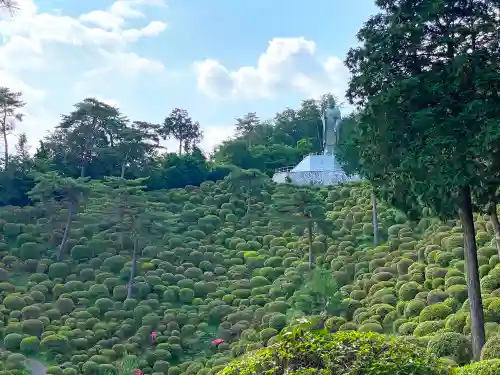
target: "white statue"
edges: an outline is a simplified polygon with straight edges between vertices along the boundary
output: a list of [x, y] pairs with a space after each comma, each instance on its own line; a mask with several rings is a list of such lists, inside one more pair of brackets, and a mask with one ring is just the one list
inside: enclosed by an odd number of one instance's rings
[[323, 129], [323, 147], [325, 155], [333, 155], [335, 147], [338, 143], [339, 139], [341, 116], [340, 110], [335, 104], [333, 98], [329, 98], [327, 106], [322, 115]]

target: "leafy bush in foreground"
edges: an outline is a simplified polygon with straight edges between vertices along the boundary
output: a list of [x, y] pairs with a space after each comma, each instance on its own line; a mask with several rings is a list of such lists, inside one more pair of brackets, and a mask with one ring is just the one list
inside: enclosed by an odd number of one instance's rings
[[488, 360], [486, 361], [482, 361], [466, 366], [462, 368], [455, 369], [455, 371], [453, 371], [453, 375], [495, 375], [500, 374], [500, 360]]
[[232, 363], [222, 370], [218, 375], [259, 375], [263, 374], [274, 375], [288, 374], [353, 375], [433, 375], [444, 374], [448, 371], [437, 362], [435, 358], [428, 355], [418, 347], [410, 343], [372, 333], [344, 332], [333, 334], [322, 332], [299, 332], [289, 331], [283, 335], [283, 339], [275, 344], [255, 352], [246, 354], [243, 358]]

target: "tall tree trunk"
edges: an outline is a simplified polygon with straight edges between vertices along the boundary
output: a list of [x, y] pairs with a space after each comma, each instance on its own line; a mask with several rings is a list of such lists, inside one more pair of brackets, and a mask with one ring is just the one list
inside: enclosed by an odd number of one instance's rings
[[479, 361], [482, 348], [485, 342], [485, 337], [484, 318], [479, 275], [478, 270], [477, 247], [475, 239], [475, 228], [473, 218], [473, 214], [470, 187], [468, 186], [460, 189], [460, 202], [459, 213], [464, 233], [464, 238], [465, 260], [467, 275], [468, 297], [470, 305], [471, 331], [472, 341], [473, 357], [475, 361]]
[[312, 220], [309, 220], [308, 223], [308, 235], [309, 255], [309, 259], [308, 261], [309, 265], [309, 269], [312, 270], [313, 265], [314, 261], [313, 250], [313, 224]]
[[251, 210], [251, 197], [248, 197], [246, 200], [246, 211], [245, 216], [249, 221]]
[[7, 134], [6, 130], [3, 131], [4, 149], [4, 169], [6, 170], [8, 167], [9, 162], [9, 158], [8, 143]]
[[377, 246], [380, 244], [379, 236], [379, 232], [378, 217], [376, 197], [374, 192], [372, 191], [371, 197], [372, 203], [372, 221], [373, 227], [374, 241], [374, 245]]
[[183, 139], [181, 138], [179, 138], [179, 155], [183, 154], [182, 153], [182, 145]]
[[495, 201], [493, 201], [490, 208], [490, 219], [492, 223], [497, 251], [497, 252], [500, 258], [500, 223], [498, 218], [497, 209], [497, 205]]
[[8, 106], [4, 105], [3, 112], [2, 132], [4, 143], [4, 155], [5, 153], [4, 162], [4, 170], [6, 170], [8, 166], [9, 160], [8, 149], [7, 128], [7, 107]]
[[121, 167], [121, 172], [120, 177], [123, 178], [124, 178], [126, 170], [126, 163], [127, 162], [123, 161]]
[[133, 286], [137, 268], [137, 262], [138, 242], [138, 238], [136, 234], [134, 237], [134, 243], [132, 259], [131, 269], [127, 290], [127, 299], [132, 298], [133, 298]]
[[81, 178], [85, 177], [85, 165], [82, 164], [81, 168], [80, 166], [80, 176]]
[[60, 245], [59, 252], [57, 258], [58, 261], [62, 260], [62, 256], [63, 256], [65, 250], [66, 244], [68, 240], [71, 227], [74, 213], [75, 209], [75, 205], [71, 203], [68, 207], [68, 212], [66, 224], [65, 229], [62, 240]]

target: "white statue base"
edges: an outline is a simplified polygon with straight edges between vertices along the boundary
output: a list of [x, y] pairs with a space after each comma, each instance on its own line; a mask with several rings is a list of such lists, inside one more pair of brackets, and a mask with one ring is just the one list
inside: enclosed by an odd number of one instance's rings
[[349, 176], [344, 172], [334, 155], [328, 154], [313, 154], [307, 156], [298, 164], [294, 167], [278, 169], [273, 176], [273, 181], [277, 183], [286, 183], [288, 178], [292, 184], [302, 186], [329, 186], [347, 182], [359, 180], [357, 176]]

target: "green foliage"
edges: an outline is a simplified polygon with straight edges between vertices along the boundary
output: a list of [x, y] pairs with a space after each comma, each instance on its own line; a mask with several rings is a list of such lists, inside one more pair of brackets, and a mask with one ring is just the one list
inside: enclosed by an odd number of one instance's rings
[[[63, 205], [23, 208], [13, 217], [9, 208], [0, 212], [9, 222], [0, 227], [4, 236], [0, 269], [0, 290], [4, 307], [0, 319], [6, 346], [26, 355], [44, 355], [55, 363], [64, 362], [72, 370], [62, 370], [58, 365], [50, 371], [89, 374], [117, 371], [125, 352], [137, 359], [139, 369], [151, 374], [158, 370], [181, 374], [196, 370], [202, 374], [220, 371], [235, 357], [266, 346], [274, 347], [283, 335], [295, 330], [297, 324], [307, 331], [336, 332], [380, 332], [404, 336], [456, 365], [466, 363], [470, 322], [464, 291], [463, 252], [454, 249], [462, 245], [460, 224], [453, 220], [425, 225], [409, 222], [405, 215], [381, 203], [379, 207], [379, 220], [387, 235], [387, 242], [377, 247], [365, 239], [364, 225], [371, 222], [371, 187], [363, 182], [323, 189], [276, 186], [267, 181], [252, 192], [251, 220], [244, 220], [247, 208], [246, 190], [230, 186], [230, 179], [194, 187], [148, 193], [143, 179], [128, 180], [116, 177], [89, 183], [92, 190], [74, 221], [68, 237], [70, 251], [60, 262], [55, 258], [62, 234], [60, 216], [64, 219], [67, 212]], [[485, 263], [491, 264], [483, 276], [485, 305], [491, 337], [484, 349], [484, 358], [495, 358], [495, 334], [497, 330], [497, 261], [486, 258]], [[314, 220], [302, 216], [317, 209], [329, 229], [327, 234], [314, 222], [311, 242], [306, 226]], [[488, 217], [477, 216], [476, 225], [485, 231], [485, 241], [491, 241], [494, 235]], [[21, 261], [21, 247], [39, 243], [38, 256]], [[435, 263], [447, 247], [452, 255], [446, 266]], [[315, 263], [310, 271], [308, 263], [310, 242], [315, 256]], [[157, 346], [152, 348], [150, 334], [157, 331]], [[215, 348], [210, 342], [220, 337], [226, 341]], [[131, 278], [135, 250], [136, 271]], [[55, 218], [53, 223], [46, 219], [47, 212]]]
[[[460, 217], [464, 234], [464, 249], [468, 278], [468, 295], [471, 307], [472, 330], [475, 360], [479, 359], [480, 350], [485, 341], [484, 320], [479, 280], [478, 259], [473, 218], [472, 195], [476, 194], [479, 208], [490, 207], [492, 193], [498, 189], [497, 152], [500, 139], [498, 120], [500, 113], [500, 98], [497, 94], [500, 83], [498, 74], [500, 64], [494, 51], [498, 46], [497, 21], [494, 16], [500, 9], [497, 1], [486, 1], [480, 4], [475, 2], [465, 5], [466, 11], [442, 2], [429, 2], [425, 5], [417, 4], [379, 2], [380, 13], [370, 19], [358, 33], [360, 45], [350, 50], [346, 63], [352, 75], [347, 94], [350, 103], [360, 105], [360, 111], [351, 121], [350, 136], [352, 140], [346, 143], [344, 153], [346, 165], [351, 163], [352, 169], [372, 182], [390, 201], [406, 211], [413, 203], [425, 205], [442, 218]], [[464, 25], [441, 28], [443, 18], [450, 25]], [[496, 201], [494, 201], [494, 212], [496, 218]]]
[[304, 284], [300, 289], [295, 292], [292, 298], [294, 308], [308, 315], [322, 314], [333, 315], [341, 312], [341, 306], [342, 298], [339, 292], [339, 289], [330, 271], [321, 268], [317, 268], [309, 272]]
[[338, 374], [391, 375], [397, 373], [403, 375], [417, 374], [421, 375], [444, 374], [444, 371], [433, 358], [426, 355], [417, 346], [378, 335], [368, 333], [346, 332], [331, 334], [308, 332], [302, 332], [299, 338], [293, 334], [284, 335], [283, 339], [274, 345], [243, 357], [224, 368], [219, 374], [224, 375], [239, 374], [243, 375], [299, 373], [304, 374]]
[[164, 139], [172, 137], [178, 141], [179, 145], [179, 156], [183, 151], [188, 152], [193, 150], [201, 140], [203, 136], [198, 122], [194, 122], [188, 115], [187, 111], [177, 108], [175, 108], [165, 119], [162, 128], [160, 129], [160, 133], [164, 138]]
[[500, 360], [496, 359], [497, 360], [490, 360], [478, 362], [464, 367], [462, 368], [458, 368], [454, 370], [453, 375], [494, 375], [500, 372]]
[[453, 332], [444, 332], [444, 333], [431, 337], [428, 344], [428, 352], [429, 352], [439, 357], [447, 357], [453, 359], [457, 364], [462, 365], [468, 364], [472, 358], [472, 346], [469, 338], [461, 334]]
[[19, 350], [20, 345], [22, 341], [22, 335], [18, 333], [8, 333], [4, 338], [3, 342], [3, 346], [8, 350]]
[[306, 154], [322, 152], [322, 138], [323, 132], [321, 118], [321, 112], [331, 95], [324, 95], [319, 101], [311, 100], [302, 101], [300, 109], [289, 108], [277, 114], [272, 121], [261, 121], [254, 113], [250, 113], [237, 120], [236, 127], [236, 138], [225, 141], [216, 148], [214, 158], [216, 162], [224, 164], [231, 164], [243, 169], [257, 169], [271, 176], [275, 169], [296, 165]]
[[40, 346], [40, 340], [35, 336], [31, 336], [23, 338], [20, 344], [20, 350], [23, 354], [32, 356], [38, 354]]

